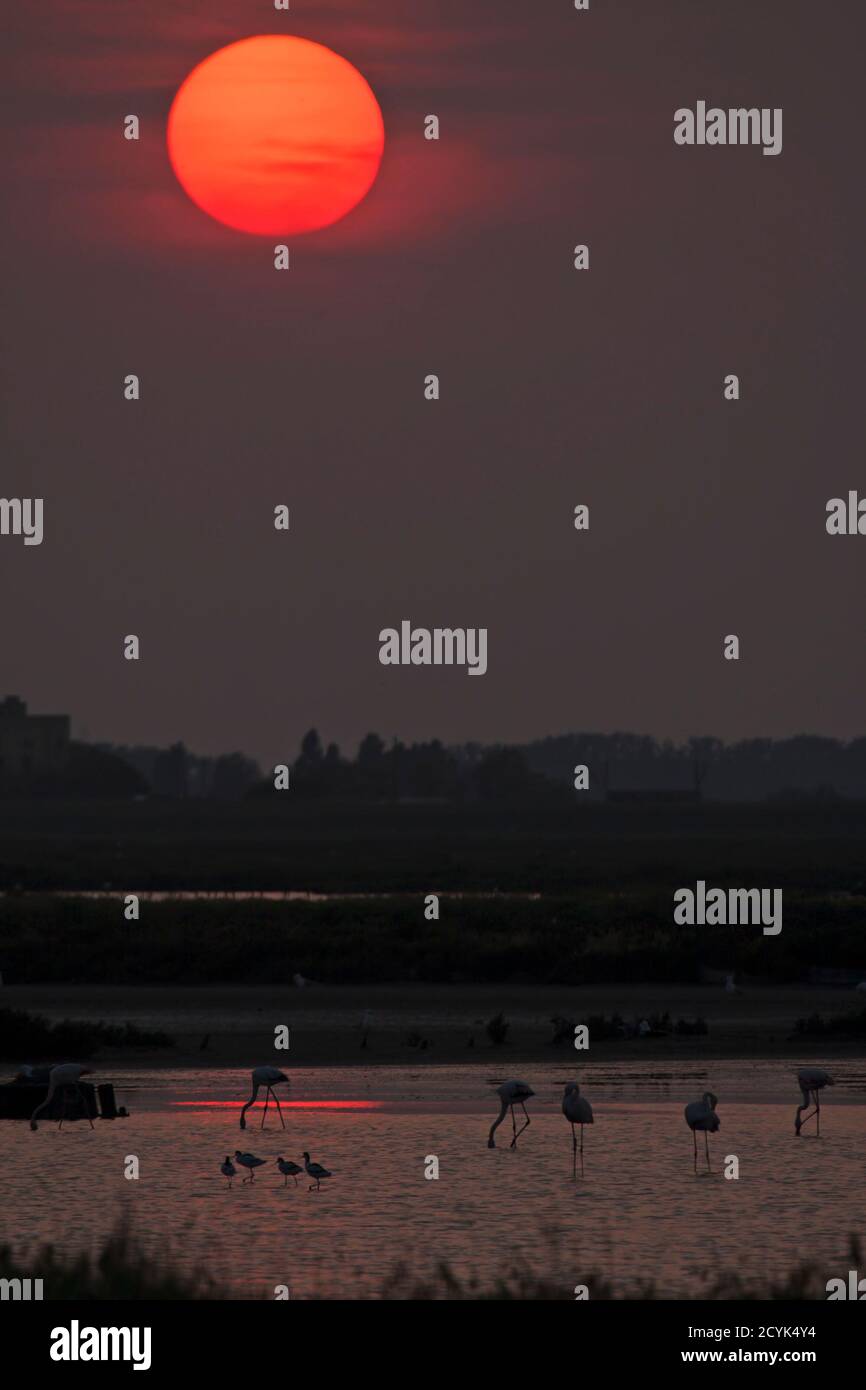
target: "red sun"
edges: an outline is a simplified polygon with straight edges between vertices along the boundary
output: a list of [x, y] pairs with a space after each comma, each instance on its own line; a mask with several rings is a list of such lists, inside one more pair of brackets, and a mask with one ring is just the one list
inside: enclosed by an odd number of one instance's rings
[[298, 37], [258, 36], [231, 44], [202, 61], [180, 86], [169, 113], [167, 135], [169, 158], [177, 178], [191, 200], [212, 217], [233, 228], [253, 234], [292, 234], [317, 230], [340, 220], [364, 198], [376, 178], [385, 145], [381, 110], [366, 80], [349, 62], [322, 45]]

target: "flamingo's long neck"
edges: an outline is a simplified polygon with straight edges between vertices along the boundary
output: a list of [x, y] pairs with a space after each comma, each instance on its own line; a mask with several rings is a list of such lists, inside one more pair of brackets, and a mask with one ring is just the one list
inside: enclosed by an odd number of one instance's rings
[[489, 1132], [489, 1138], [492, 1139], [494, 1132], [503, 1121], [504, 1120], [508, 1110], [508, 1102], [503, 1100], [499, 1116], [492, 1125]]
[[46, 1098], [34, 1111], [31, 1116], [31, 1123], [48, 1107], [54, 1095], [57, 1085], [57, 1077], [49, 1077], [49, 1086]]
[[241, 1114], [241, 1121], [243, 1121], [247, 1109], [255, 1103], [260, 1086], [256, 1083], [253, 1088], [252, 1094], [248, 1102], [243, 1106]]

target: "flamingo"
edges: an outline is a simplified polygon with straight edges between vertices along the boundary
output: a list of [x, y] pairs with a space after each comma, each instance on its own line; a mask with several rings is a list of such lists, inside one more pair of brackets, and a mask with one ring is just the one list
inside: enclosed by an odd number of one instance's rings
[[[510, 1147], [514, 1149], [520, 1133], [530, 1125], [530, 1119], [525, 1108], [525, 1101], [535, 1094], [526, 1082], [515, 1080], [510, 1080], [505, 1082], [497, 1088], [497, 1093], [500, 1098], [501, 1106], [499, 1115], [490, 1128], [488, 1140], [488, 1148], [495, 1148], [494, 1133], [497, 1128], [503, 1121], [509, 1108], [511, 1112], [513, 1128], [513, 1136]], [[514, 1114], [514, 1104], [519, 1104], [523, 1110], [525, 1122], [518, 1131]]]
[[229, 1185], [231, 1189], [233, 1179], [237, 1171], [229, 1156], [227, 1155], [224, 1162], [220, 1166], [220, 1171], [228, 1179]]
[[705, 1133], [705, 1144], [707, 1168], [710, 1169], [710, 1162], [708, 1144], [708, 1133], [717, 1131], [720, 1127], [720, 1120], [716, 1112], [717, 1098], [712, 1092], [705, 1092], [701, 1101], [691, 1103], [686, 1106], [684, 1111], [686, 1122], [693, 1133], [694, 1145], [694, 1168], [697, 1173], [697, 1143], [696, 1134], [699, 1129]]
[[304, 1170], [301, 1166], [292, 1161], [286, 1161], [282, 1157], [278, 1157], [276, 1161], [278, 1167], [280, 1171], [285, 1176], [284, 1186], [287, 1186], [288, 1176], [293, 1176], [295, 1186], [297, 1186], [297, 1174]]
[[319, 1190], [320, 1181], [329, 1177], [333, 1174], [317, 1162], [311, 1162], [309, 1153], [305, 1151], [303, 1155], [305, 1162], [304, 1166], [306, 1171], [309, 1176], [315, 1179], [315, 1187], [311, 1184], [308, 1190]]
[[79, 1084], [82, 1076], [91, 1074], [91, 1070], [75, 1063], [66, 1063], [51, 1067], [48, 1073], [48, 1092], [46, 1098], [33, 1112], [30, 1119], [30, 1127], [33, 1132], [38, 1128], [37, 1117], [42, 1111], [48, 1108], [56, 1091], [61, 1089], [64, 1094], [64, 1113], [59, 1121], [61, 1128], [68, 1104], [68, 1094], [70, 1089], [80, 1101], [90, 1124], [90, 1129], [94, 1128], [89, 1106]]
[[260, 1087], [266, 1087], [266, 1099], [262, 1119], [261, 1127], [263, 1129], [270, 1097], [273, 1096], [283, 1128], [285, 1127], [278, 1099], [272, 1088], [277, 1084], [284, 1083], [289, 1085], [289, 1078], [280, 1070], [272, 1066], [261, 1066], [253, 1069], [251, 1075], [253, 1091], [250, 1099], [242, 1108], [240, 1119], [240, 1127], [243, 1131], [246, 1127], [245, 1114], [247, 1109], [255, 1103]]
[[266, 1160], [257, 1157], [249, 1152], [243, 1152], [237, 1149], [235, 1152], [235, 1158], [240, 1165], [248, 1169], [250, 1174], [248, 1178], [243, 1178], [242, 1183], [253, 1182], [254, 1178], [254, 1169], [265, 1164]]
[[575, 1125], [579, 1125], [581, 1130], [580, 1143], [581, 1164], [583, 1168], [583, 1151], [584, 1129], [585, 1125], [594, 1123], [592, 1107], [588, 1101], [580, 1095], [580, 1086], [576, 1083], [568, 1083], [565, 1088], [562, 1103], [562, 1111], [567, 1120], [571, 1123], [573, 1143], [573, 1176], [576, 1176], [577, 1142], [575, 1131]]
[[[799, 1137], [802, 1127], [813, 1114], [816, 1118], [816, 1127], [817, 1137], [820, 1137], [820, 1112], [819, 1091], [825, 1087], [834, 1085], [834, 1079], [825, 1070], [818, 1068], [801, 1068], [798, 1073], [798, 1082], [803, 1098], [803, 1104], [797, 1107], [795, 1122], [795, 1134]], [[801, 1118], [802, 1111], [808, 1108], [810, 1101], [814, 1102], [814, 1110], [802, 1120]]]

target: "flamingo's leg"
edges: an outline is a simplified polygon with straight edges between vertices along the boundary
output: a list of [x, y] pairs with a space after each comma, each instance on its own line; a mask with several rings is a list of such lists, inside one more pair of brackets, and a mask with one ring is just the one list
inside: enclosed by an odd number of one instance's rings
[[[527, 1115], [527, 1109], [521, 1100], [520, 1107], [525, 1116], [525, 1125], [521, 1125], [519, 1129], [514, 1130], [514, 1137], [512, 1141], [512, 1148], [516, 1147], [518, 1138], [523, 1134], [524, 1129], [528, 1129], [530, 1125], [530, 1116]], [[512, 1105], [512, 1119], [514, 1119], [514, 1109]]]
[[[66, 1083], [62, 1088], [62, 1095], [63, 1103], [59, 1127], [61, 1130], [63, 1120], [70, 1117], [73, 1112], [74, 1107], [70, 1107], [70, 1097], [81, 1100], [84, 1105], [83, 1093], [77, 1083], [70, 1084]], [[92, 1128], [92, 1120], [89, 1120]], [[88, 1119], [90, 1119], [88, 1111]]]
[[75, 1090], [80, 1099], [86, 1115], [89, 1121], [91, 1131], [94, 1127], [93, 1122], [87, 1102], [83, 1091], [78, 1083], [76, 1083]]
[[282, 1116], [279, 1100], [275, 1092], [272, 1092], [273, 1096], [278, 1112], [282, 1127], [285, 1129], [285, 1122]]
[[692, 1130], [693, 1135], [694, 1155], [694, 1170], [696, 1174], [697, 1168], [697, 1151], [696, 1130], [694, 1127]]
[[265, 1128], [264, 1127], [271, 1090], [269, 1085], [266, 1090], [266, 1095], [265, 1104], [262, 1116], [261, 1129]]
[[576, 1163], [577, 1143], [574, 1122], [571, 1122], [573, 1146], [573, 1177], [576, 1177]]
[[816, 1119], [816, 1126], [817, 1136], [820, 1137], [820, 1104], [818, 1091], [814, 1091], [814, 1095]]
[[512, 1146], [516, 1146], [516, 1141], [519, 1136], [529, 1125], [531, 1121], [526, 1111], [525, 1106], [522, 1102], [520, 1102], [525, 1118], [525, 1123], [521, 1126], [519, 1130], [516, 1130], [514, 1138], [512, 1142]]
[[513, 1104], [510, 1108], [513, 1130], [513, 1138], [509, 1147], [514, 1147], [516, 1143], [517, 1134], [515, 1114]]
[[705, 1129], [705, 1140], [706, 1160], [708, 1172], [711, 1169], [708, 1142], [708, 1133]]

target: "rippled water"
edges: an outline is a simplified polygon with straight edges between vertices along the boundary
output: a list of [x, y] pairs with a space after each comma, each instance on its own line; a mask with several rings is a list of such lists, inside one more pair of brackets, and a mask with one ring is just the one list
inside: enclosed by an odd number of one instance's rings
[[[293, 1073], [289, 1092], [280, 1087], [285, 1131], [272, 1107], [262, 1132], [258, 1106], [242, 1135], [237, 1120], [249, 1086], [244, 1073], [165, 1071], [114, 1076], [119, 1100], [131, 1110], [130, 1118], [96, 1125], [43, 1123], [35, 1134], [22, 1122], [0, 1122], [0, 1237], [17, 1248], [50, 1239], [65, 1251], [96, 1247], [124, 1213], [148, 1248], [189, 1270], [200, 1268], [245, 1296], [272, 1297], [276, 1284], [288, 1284], [294, 1299], [318, 1292], [345, 1298], [378, 1290], [400, 1261], [425, 1277], [442, 1261], [487, 1283], [516, 1260], [572, 1284], [600, 1272], [620, 1286], [651, 1280], [666, 1294], [701, 1297], [701, 1271], [729, 1269], [780, 1278], [801, 1260], [817, 1261], [832, 1275], [847, 1272], [847, 1236], [866, 1233], [863, 1177], [866, 1134], [866, 1063], [833, 1062], [837, 1085], [823, 1096], [821, 1137], [794, 1138], [794, 1112], [800, 1097], [791, 1063], [736, 1061], [666, 1067], [648, 1063], [583, 1066], [579, 1075], [597, 1121], [585, 1134], [584, 1176], [573, 1182], [570, 1128], [558, 1109], [568, 1066], [531, 1067], [509, 1062], [507, 1074], [482, 1067], [310, 1069]], [[538, 1093], [528, 1106], [533, 1122], [512, 1152], [509, 1121], [496, 1133], [501, 1146], [487, 1150], [487, 1130], [499, 1107], [491, 1087], [507, 1075], [525, 1078]], [[714, 1173], [693, 1175], [692, 1139], [681, 1110], [707, 1088], [719, 1095], [720, 1132], [710, 1138]], [[319, 1193], [309, 1191], [305, 1175], [286, 1189], [273, 1161], [279, 1154], [300, 1161], [304, 1148], [334, 1173]], [[239, 1146], [269, 1160], [252, 1185], [228, 1187], [218, 1165]], [[140, 1161], [140, 1179], [124, 1179], [124, 1158], [133, 1153]], [[739, 1180], [722, 1177], [725, 1155], [739, 1157]], [[424, 1179], [428, 1155], [439, 1157], [439, 1180]]]

